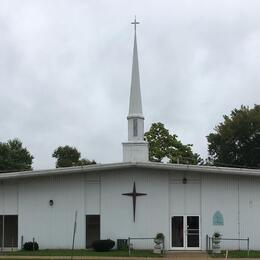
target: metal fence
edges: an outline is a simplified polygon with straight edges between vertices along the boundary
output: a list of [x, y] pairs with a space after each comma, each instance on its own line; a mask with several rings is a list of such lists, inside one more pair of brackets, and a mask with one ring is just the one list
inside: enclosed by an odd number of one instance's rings
[[[214, 240], [215, 239], [219, 241], [245, 241], [246, 243], [246, 248], [247, 254], [249, 257], [250, 251], [250, 239], [248, 238], [227, 238], [221, 237], [217, 238], [211, 237], [208, 235], [206, 235], [206, 250], [207, 252], [211, 252], [213, 248]], [[240, 245], [238, 249], [240, 250]]]
[[[128, 243], [127, 241], [128, 247], [128, 253], [130, 257], [131, 253], [131, 250], [133, 250], [133, 243], [132, 245], [131, 241], [136, 240], [153, 240], [156, 238], [146, 238], [128, 237]], [[165, 252], [165, 242], [163, 238], [162, 243], [162, 253], [164, 256]]]

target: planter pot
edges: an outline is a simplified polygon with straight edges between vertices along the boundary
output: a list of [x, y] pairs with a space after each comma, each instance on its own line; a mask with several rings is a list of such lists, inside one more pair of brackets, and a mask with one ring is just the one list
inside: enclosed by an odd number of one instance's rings
[[154, 247], [153, 252], [155, 254], [161, 254], [162, 249], [160, 244], [156, 244]]
[[221, 253], [221, 249], [220, 246], [218, 247], [213, 247], [213, 253], [216, 254], [220, 254]]
[[221, 253], [220, 240], [220, 239], [215, 238], [212, 242], [213, 249], [212, 247], [213, 251], [214, 252], [212, 253], [217, 254]]
[[154, 241], [156, 245], [160, 245], [162, 242], [162, 240], [160, 239], [154, 239]]

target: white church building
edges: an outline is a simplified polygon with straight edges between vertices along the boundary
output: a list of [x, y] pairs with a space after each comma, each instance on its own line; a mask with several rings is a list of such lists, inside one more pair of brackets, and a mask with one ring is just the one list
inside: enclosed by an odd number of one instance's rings
[[[250, 248], [260, 250], [260, 230], [258, 226], [260, 219], [260, 170], [160, 163], [148, 162], [148, 143], [144, 141], [144, 119], [142, 108], [139, 74], [136, 33], [135, 31], [129, 113], [127, 117], [128, 123], [128, 141], [123, 143], [123, 162], [107, 164], [100, 164], [78, 167], [61, 168], [50, 170], [4, 173], [0, 175], [0, 245], [4, 247], [21, 247], [22, 242], [31, 241], [34, 237], [41, 249], [48, 248], [71, 248], [75, 214], [77, 210], [77, 228], [75, 238], [75, 248], [81, 249], [90, 247], [93, 240], [109, 238], [113, 240], [131, 238], [152, 238], [159, 232], [165, 234], [165, 246], [167, 250], [206, 250], [206, 235], [210, 236], [217, 231], [227, 238], [250, 238]], [[148, 240], [133, 240], [134, 248], [152, 248], [152, 242]], [[239, 241], [230, 241], [227, 247], [237, 249]]]

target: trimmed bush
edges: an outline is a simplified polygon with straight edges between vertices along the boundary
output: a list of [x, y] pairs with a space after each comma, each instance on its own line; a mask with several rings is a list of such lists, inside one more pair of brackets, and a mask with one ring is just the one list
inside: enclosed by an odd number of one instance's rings
[[34, 251], [32, 250], [36, 251], [39, 250], [39, 246], [37, 242], [34, 242], [34, 243], [30, 241], [25, 243], [24, 242], [23, 248], [24, 250], [29, 251]]
[[101, 252], [108, 251], [112, 249], [114, 247], [115, 243], [113, 240], [108, 239], [106, 240], [97, 240], [92, 243], [92, 246], [95, 251]]

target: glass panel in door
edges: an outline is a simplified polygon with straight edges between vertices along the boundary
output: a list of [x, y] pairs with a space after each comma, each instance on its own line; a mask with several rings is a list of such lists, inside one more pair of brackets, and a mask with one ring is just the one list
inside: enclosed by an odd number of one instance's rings
[[200, 245], [199, 240], [200, 242], [199, 233], [199, 216], [187, 216], [187, 247], [190, 248], [198, 248]]
[[184, 217], [182, 216], [176, 216], [172, 217], [172, 247], [176, 247], [180, 248], [184, 247], [183, 233], [184, 221]]

